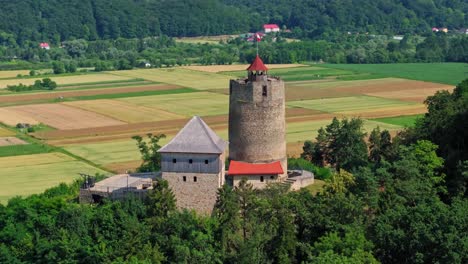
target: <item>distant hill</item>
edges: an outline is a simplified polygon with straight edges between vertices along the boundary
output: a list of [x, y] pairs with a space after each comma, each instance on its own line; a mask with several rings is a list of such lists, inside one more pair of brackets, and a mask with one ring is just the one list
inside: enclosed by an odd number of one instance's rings
[[158, 35], [162, 33], [171, 36], [190, 36], [228, 34], [259, 30], [263, 23], [274, 23], [291, 28], [298, 34], [305, 37], [312, 37], [335, 31], [344, 32], [399, 33], [427, 32], [432, 26], [458, 28], [468, 25], [468, 2], [463, 0], [337, 0], [272, 0], [266, 1], [256, 0], [86, 0], [0, 0], [0, 44], [13, 40], [21, 44], [31, 41], [47, 41], [57, 42], [74, 38], [94, 39], [103, 38], [128, 38]]

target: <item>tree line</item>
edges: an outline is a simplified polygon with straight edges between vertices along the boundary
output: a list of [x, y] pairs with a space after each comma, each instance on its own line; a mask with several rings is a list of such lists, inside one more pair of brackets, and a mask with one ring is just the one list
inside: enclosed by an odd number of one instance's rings
[[56, 45], [63, 41], [74, 39], [94, 40], [99, 39], [140, 38], [163, 34], [174, 37], [230, 34], [259, 31], [264, 23], [276, 23], [291, 29], [297, 38], [315, 38], [335, 32], [357, 32], [375, 34], [410, 34], [428, 32], [433, 27], [447, 27], [451, 29], [460, 29], [468, 24], [466, 15], [468, 8], [467, 2], [462, 0], [377, 0], [369, 2], [365, 0], [343, 1], [337, 0], [295, 1], [279, 0], [268, 3], [258, 0], [209, 0], [195, 1], [191, 0], [175, 1], [153, 0], [140, 1], [132, 0], [21, 0], [15, 1], [1, 0], [0, 21], [0, 34], [11, 37], [11, 41], [24, 45], [31, 41], [38, 42], [48, 41]]
[[[256, 190], [245, 179], [235, 188], [226, 185], [219, 189], [215, 207], [212, 216], [201, 215], [185, 210], [176, 210], [174, 196], [166, 181], [159, 181], [144, 200], [129, 198], [122, 201], [105, 201], [97, 205], [79, 205], [76, 200], [79, 184], [68, 185], [64, 184], [28, 198], [12, 198], [6, 206], [0, 205], [0, 263], [264, 263], [467, 263], [468, 213], [467, 187], [468, 177], [468, 146], [466, 140], [468, 105], [468, 79], [458, 85], [453, 92], [439, 92], [427, 99], [428, 113], [413, 127], [392, 138], [388, 131], [376, 129], [370, 133], [368, 143], [360, 119], [336, 119], [320, 130], [316, 139], [305, 144], [301, 162], [325, 166], [333, 171], [322, 190], [316, 195], [305, 189], [297, 192], [288, 192], [283, 185], [271, 185], [263, 190]], [[138, 149], [150, 155], [144, 157], [143, 169], [153, 169], [158, 166], [153, 147], [157, 147], [160, 136], [151, 137], [151, 143], [144, 144], [137, 136]]]
[[[214, 44], [208, 44], [180, 43], [167, 36], [152, 38], [104, 40], [88, 41], [81, 39], [62, 42], [62, 48], [54, 47], [49, 50], [45, 50], [33, 45], [22, 47], [17, 45], [9, 46], [0, 46], [0, 69], [11, 69], [53, 68], [54, 73], [75, 72], [78, 67], [94, 67], [96, 71], [111, 70], [124, 70], [136, 67], [146, 67], [147, 63], [154, 67], [168, 67], [178, 65], [200, 64], [204, 65], [219, 64], [248, 63], [252, 61], [256, 54], [255, 44], [247, 41], [240, 37]], [[261, 57], [267, 63], [295, 63], [307, 61], [312, 61], [332, 63], [396, 63], [419, 62], [468, 62], [468, 35], [449, 35], [441, 33], [427, 35], [423, 37], [407, 35], [401, 40], [395, 40], [391, 37], [382, 35], [347, 35], [331, 36], [327, 39], [317, 40], [306, 40], [295, 42], [287, 42], [283, 34], [265, 36], [259, 44]], [[0, 36], [0, 43], [7, 43]]]

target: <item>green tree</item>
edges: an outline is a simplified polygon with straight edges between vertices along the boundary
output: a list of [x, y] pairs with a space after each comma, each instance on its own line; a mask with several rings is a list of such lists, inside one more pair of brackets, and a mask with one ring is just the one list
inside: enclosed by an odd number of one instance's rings
[[65, 73], [65, 67], [64, 63], [59, 61], [55, 61], [54, 63], [53, 61], [52, 67], [53, 65], [53, 70], [54, 74], [60, 74]]
[[161, 169], [161, 155], [158, 151], [161, 147], [159, 144], [160, 139], [165, 138], [165, 134], [160, 134], [155, 136], [149, 132], [147, 135], [149, 142], [144, 141], [141, 136], [134, 136], [131, 138], [137, 141], [137, 145], [142, 156], [143, 162], [137, 170], [140, 172], [146, 172], [157, 171]]

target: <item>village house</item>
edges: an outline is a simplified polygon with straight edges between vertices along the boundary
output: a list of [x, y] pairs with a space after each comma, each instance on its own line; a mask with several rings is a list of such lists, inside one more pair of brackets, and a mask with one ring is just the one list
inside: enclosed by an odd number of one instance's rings
[[278, 25], [276, 24], [264, 24], [263, 27], [265, 33], [278, 32], [280, 31], [280, 29]]
[[45, 42], [43, 42], [39, 44], [39, 47], [42, 49], [50, 50], [50, 46], [49, 43]]

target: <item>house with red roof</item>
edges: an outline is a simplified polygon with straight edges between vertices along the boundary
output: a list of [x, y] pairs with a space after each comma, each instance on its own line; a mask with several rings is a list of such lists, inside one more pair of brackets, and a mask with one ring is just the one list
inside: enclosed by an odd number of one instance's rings
[[275, 32], [279, 32], [280, 30], [279, 26], [276, 24], [264, 24], [263, 27], [265, 33]]
[[50, 47], [49, 43], [45, 42], [43, 42], [39, 44], [39, 46], [42, 50], [43, 49], [49, 50], [50, 48]]
[[278, 176], [284, 174], [284, 169], [283, 169], [280, 161], [277, 161], [269, 163], [251, 163], [243, 162], [232, 160], [229, 165], [229, 169], [227, 173], [232, 180], [233, 186], [238, 186], [240, 181], [244, 178], [256, 188], [264, 188], [266, 184], [271, 183], [278, 182]]

